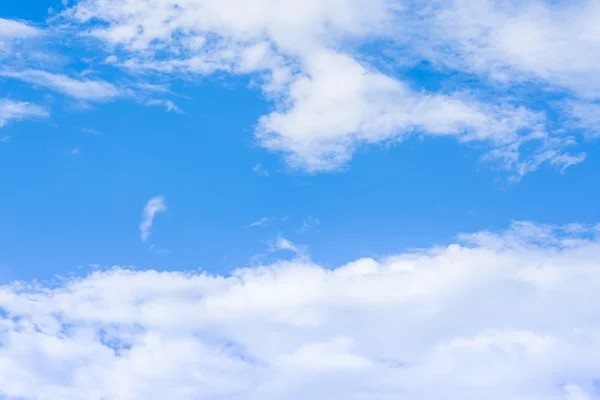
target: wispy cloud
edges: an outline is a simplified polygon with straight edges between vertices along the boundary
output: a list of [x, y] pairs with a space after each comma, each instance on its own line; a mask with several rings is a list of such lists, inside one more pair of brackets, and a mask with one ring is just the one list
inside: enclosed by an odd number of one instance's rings
[[93, 101], [106, 101], [116, 98], [122, 94], [117, 87], [110, 83], [101, 80], [81, 79], [72, 78], [66, 75], [56, 74], [38, 70], [14, 71], [5, 71], [0, 71], [0, 76], [17, 79], [35, 85], [43, 86], [74, 98], [82, 100]]
[[275, 252], [283, 250], [292, 252], [301, 257], [305, 257], [307, 255], [305, 247], [294, 244], [292, 241], [284, 237], [279, 236], [275, 241], [269, 243], [269, 252]]
[[309, 216], [302, 222], [302, 226], [300, 228], [300, 232], [305, 232], [309, 230], [313, 229], [320, 225], [320, 221], [318, 218]]
[[270, 174], [268, 170], [263, 167], [260, 163], [257, 163], [253, 168], [253, 172], [260, 176], [266, 177], [270, 176]]
[[163, 106], [167, 111], [168, 112], [173, 112], [181, 114], [184, 112], [172, 101], [167, 99], [154, 99], [148, 101], [147, 104], [151, 106]]
[[585, 98], [600, 98], [600, 83], [597, 78], [597, 71], [600, 67], [600, 37], [597, 33], [597, 21], [600, 17], [600, 7], [596, 1], [585, 0], [576, 2], [562, 1], [545, 2], [534, 0], [526, 0], [518, 3], [489, 0], [447, 0], [436, 2], [437, 7], [430, 7], [428, 2], [417, 3], [414, 12], [402, 14], [411, 21], [403, 21], [414, 30], [410, 32], [408, 38], [414, 38], [415, 47], [428, 57], [451, 68], [488, 76], [500, 82], [525, 82], [532, 79], [537, 79], [551, 86], [567, 88]]
[[158, 196], [149, 200], [144, 209], [143, 213], [143, 217], [139, 227], [141, 239], [143, 242], [147, 241], [152, 229], [153, 221], [156, 214], [167, 210], [167, 206], [165, 202], [164, 197]]
[[102, 133], [94, 129], [88, 128], [82, 128], [81, 131], [87, 134], [99, 136], [103, 135], [102, 134]]
[[159, 248], [155, 245], [153, 244], [149, 246], [149, 250], [153, 253], [160, 256], [166, 256], [170, 254], [171, 253], [169, 249], [163, 248]]
[[25, 102], [15, 101], [7, 99], [0, 99], [0, 128], [13, 120], [17, 121], [25, 119], [34, 118], [46, 117], [50, 114], [41, 106]]
[[265, 226], [272, 222], [275, 219], [272, 217], [263, 217], [247, 226], [252, 227], [258, 227]]
[[591, 138], [600, 138], [600, 104], [580, 101], [570, 101], [565, 105], [565, 109], [571, 114], [572, 120], [568, 122], [567, 126], [583, 129], [586, 137]]
[[[170, 13], [157, 13], [148, 2], [133, 0], [125, 8], [119, 0], [107, 0], [101, 3], [91, 0], [83, 0], [63, 13], [63, 17], [84, 27], [91, 35], [123, 50], [129, 59], [124, 63], [130, 73], [156, 72], [185, 77], [194, 74], [206, 75], [221, 71], [230, 73], [259, 75], [263, 92], [274, 104], [274, 111], [260, 118], [256, 126], [255, 137], [263, 147], [283, 154], [290, 166], [314, 173], [344, 168], [360, 145], [403, 140], [415, 133], [433, 136], [452, 136], [462, 143], [480, 143], [487, 148], [486, 159], [492, 159], [494, 154], [505, 156], [507, 146], [517, 158], [507, 162], [501, 158], [499, 165], [516, 173], [533, 170], [531, 163], [552, 165], [562, 170], [582, 158], [579, 154], [566, 153], [567, 142], [547, 130], [545, 114], [508, 99], [478, 99], [475, 93], [455, 93], [415, 90], [410, 82], [385, 73], [366, 62], [366, 58], [345, 50], [346, 39], [368, 38], [397, 34], [404, 14], [397, 12], [397, 3], [388, 1], [344, 0], [325, 6], [313, 1], [302, 6], [288, 0], [274, 4], [268, 0], [239, 5], [233, 13], [229, 4], [216, 1], [201, 1], [202, 7], [170, 0], [163, 1]], [[467, 1], [441, 1], [439, 7], [430, 7], [422, 13], [428, 16], [456, 4], [460, 9], [456, 18], [467, 27], [458, 31], [467, 41], [456, 40], [459, 48], [471, 49], [482, 43], [477, 27], [488, 22], [476, 19], [490, 17], [496, 41], [468, 59], [479, 60], [504, 44], [500, 19], [495, 19], [493, 2], [484, 0], [474, 5]], [[419, 30], [420, 24], [410, 23], [401, 31], [410, 37], [419, 35], [409, 30], [414, 26]], [[427, 21], [419, 22], [428, 26], [442, 23]], [[266, 175], [258, 164], [254, 172]], [[294, 21], [289, 20], [290, 10], [294, 10]], [[553, 141], [552, 152], [547, 149], [549, 141]], [[557, 43], [561, 40], [549, 40], [545, 43]], [[423, 34], [419, 39], [432, 39]], [[530, 64], [530, 54], [524, 64]], [[392, 41], [401, 40], [392, 35]]]

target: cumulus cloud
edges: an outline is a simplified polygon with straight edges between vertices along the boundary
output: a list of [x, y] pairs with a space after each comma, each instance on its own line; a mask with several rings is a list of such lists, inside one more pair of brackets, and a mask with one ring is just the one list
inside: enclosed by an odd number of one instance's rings
[[145, 242], [148, 238], [150, 234], [154, 218], [157, 213], [163, 212], [167, 210], [167, 206], [165, 202], [164, 197], [160, 196], [156, 196], [149, 200], [144, 209], [142, 221], [139, 226], [141, 239]]
[[[348, 42], [394, 36], [401, 7], [394, 1], [337, 0], [332, 2], [310, 1], [272, 1], [238, 2], [207, 0], [158, 0], [154, 2], [130, 0], [126, 7], [118, 0], [82, 0], [62, 14], [63, 18], [84, 26], [88, 34], [103, 41], [115, 52], [127, 54], [121, 65], [135, 73], [152, 71], [183, 76], [221, 72], [259, 75], [263, 92], [273, 102], [274, 111], [259, 120], [256, 131], [257, 141], [266, 148], [284, 153], [289, 165], [314, 172], [338, 169], [348, 162], [358, 146], [402, 139], [414, 133], [434, 135], [452, 135], [462, 142], [482, 141], [491, 149], [485, 158], [498, 160], [503, 167], [519, 173], [536, 169], [525, 166], [535, 157], [535, 165], [550, 163], [564, 169], [583, 156], [564, 152], [569, 140], [547, 137], [544, 115], [507, 102], [491, 105], [461, 94], [428, 93], [415, 90], [407, 83], [382, 73], [349, 50]], [[520, 149], [526, 143], [533, 153], [522, 155]], [[552, 141], [552, 153], [547, 150]]]
[[8, 99], [0, 99], [0, 128], [12, 120], [16, 121], [31, 118], [48, 117], [48, 112], [43, 107], [26, 102], [15, 101]]
[[105, 398], [110, 399], [284, 398], [473, 399], [596, 399], [600, 365], [600, 326], [596, 317], [600, 279], [600, 238], [598, 228], [578, 225], [559, 227], [517, 222], [505, 233], [480, 232], [461, 236], [459, 243], [400, 254], [382, 260], [362, 259], [329, 270], [305, 258], [234, 271], [230, 276], [188, 272], [135, 271], [115, 268], [53, 285], [16, 283], [0, 287], [0, 394], [10, 398], [55, 399]]

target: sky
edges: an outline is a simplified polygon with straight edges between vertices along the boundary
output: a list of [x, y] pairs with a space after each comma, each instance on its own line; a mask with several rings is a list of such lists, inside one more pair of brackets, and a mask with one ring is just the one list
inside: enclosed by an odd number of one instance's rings
[[33, 0], [0, 4], [0, 238], [0, 399], [387, 399], [600, 400], [600, 327], [595, 309], [600, 281], [600, 80], [600, 3], [592, 0], [430, 0], [419, 2], [391, 0]]

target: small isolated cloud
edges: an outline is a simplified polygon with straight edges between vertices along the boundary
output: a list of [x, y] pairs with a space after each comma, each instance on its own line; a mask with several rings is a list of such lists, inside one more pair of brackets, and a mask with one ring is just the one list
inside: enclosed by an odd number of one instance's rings
[[300, 232], [305, 232], [314, 228], [315, 228], [320, 225], [320, 221], [318, 218], [314, 217], [307, 217], [303, 222], [301, 227], [300, 228]]
[[263, 217], [258, 220], [250, 224], [249, 227], [260, 227], [265, 226], [272, 222], [275, 219], [272, 217]]
[[274, 241], [269, 243], [269, 252], [285, 251], [289, 251], [294, 253], [298, 256], [302, 257], [306, 256], [306, 249], [302, 246], [298, 246], [288, 239], [283, 237], [279, 237]]
[[144, 209], [142, 221], [139, 226], [141, 239], [143, 242], [147, 241], [150, 234], [154, 218], [157, 213], [163, 212], [167, 210], [167, 207], [163, 196], [158, 196], [149, 200]]
[[166, 256], [170, 254], [171, 253], [169, 249], [163, 248], [159, 248], [155, 245], [153, 244], [149, 246], [149, 250], [154, 254], [161, 256]]
[[260, 176], [266, 177], [270, 176], [270, 175], [269, 171], [264, 168], [260, 163], [257, 163], [253, 168], [253, 172]]
[[74, 147], [76, 148], [71, 149], [71, 154], [76, 155], [80, 154], [81, 150], [79, 147]]
[[[400, 253], [382, 260], [364, 258], [331, 268], [300, 258], [237, 270], [229, 275], [168, 271], [113, 269], [95, 271], [85, 277], [50, 283], [12, 283], [0, 287], [0, 397], [39, 400], [113, 399], [182, 400], [204, 399], [293, 400], [317, 399], [344, 400], [350, 399], [539, 400], [596, 400], [600, 365], [600, 322], [598, 316], [600, 273], [600, 234], [589, 226], [561, 227], [516, 222], [508, 231], [499, 233], [483, 232], [466, 235], [452, 245]], [[289, 250], [298, 248], [282, 237], [276, 245]]]
[[170, 100], [158, 99], [148, 100], [147, 104], [151, 106], [163, 106], [168, 112], [183, 113], [183, 112], [174, 102]]
[[17, 121], [25, 119], [34, 118], [47, 117], [49, 114], [43, 107], [33, 104], [25, 102], [14, 101], [7, 99], [0, 99], [0, 128], [12, 120]]

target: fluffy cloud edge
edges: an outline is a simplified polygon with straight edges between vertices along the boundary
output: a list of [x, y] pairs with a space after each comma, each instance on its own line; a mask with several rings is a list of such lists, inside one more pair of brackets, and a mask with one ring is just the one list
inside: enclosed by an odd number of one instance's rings
[[130, 270], [115, 268], [53, 283], [14, 283], [0, 287], [0, 393], [9, 398], [56, 399], [102, 398], [115, 399], [206, 398], [322, 398], [327, 392], [328, 398], [422, 398], [555, 399], [596, 398], [599, 366], [600, 326], [595, 318], [600, 280], [600, 228], [577, 224], [554, 226], [519, 221], [504, 233], [482, 232], [461, 236], [458, 243], [406, 252], [379, 260], [364, 258], [329, 270], [303, 256], [295, 260], [239, 269], [226, 276], [198, 272]]
[[151, 12], [147, 3], [133, 0], [125, 10], [117, 1], [82, 0], [63, 12], [61, 18], [87, 34], [102, 41], [111, 50], [111, 64], [124, 67], [133, 74], [159, 73], [180, 76], [210, 75], [219, 72], [257, 76], [262, 80], [262, 91], [273, 103], [274, 111], [260, 119], [255, 132], [257, 140], [263, 147], [284, 154], [288, 166], [311, 172], [338, 170], [348, 164], [357, 147], [381, 142], [402, 140], [414, 133], [429, 135], [453, 135], [461, 142], [483, 142], [489, 149], [483, 159], [494, 160], [503, 169], [509, 170], [517, 179], [547, 163], [563, 171], [585, 159], [585, 154], [568, 152], [567, 148], [575, 143], [574, 138], [557, 135], [545, 128], [545, 115], [508, 102], [489, 104], [457, 94], [423, 93], [409, 89], [409, 84], [379, 72], [347, 48], [344, 43], [357, 39], [387, 38], [397, 33], [393, 27], [404, 11], [396, 2], [383, 0], [367, 4], [362, 0], [342, 0], [329, 4], [311, 1], [302, 3], [273, 3], [267, 0], [250, 5], [204, 0], [175, 5], [171, 0], [160, 1], [161, 12]]

